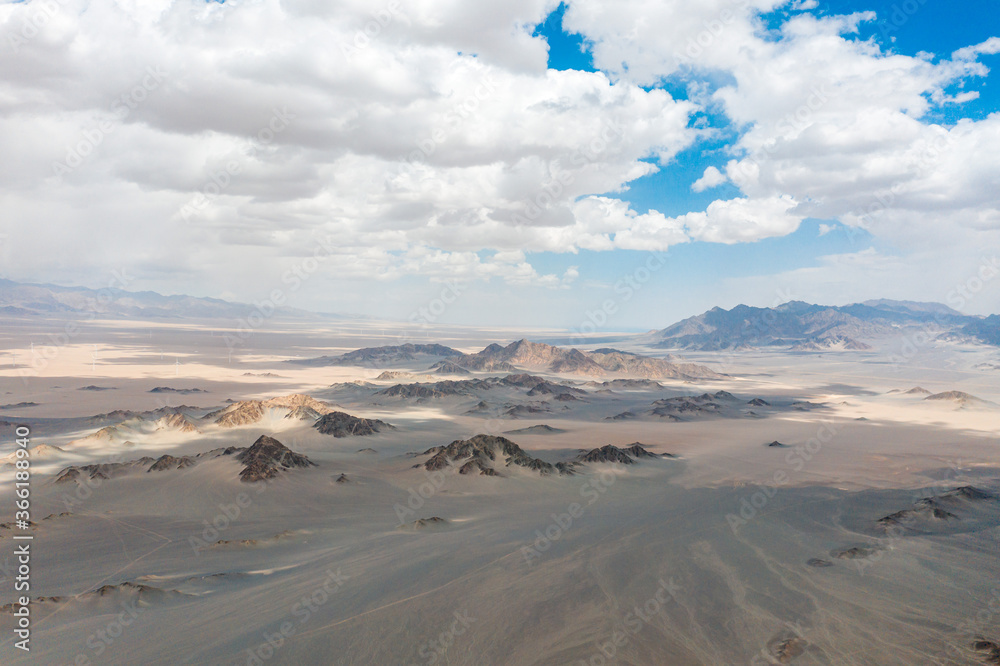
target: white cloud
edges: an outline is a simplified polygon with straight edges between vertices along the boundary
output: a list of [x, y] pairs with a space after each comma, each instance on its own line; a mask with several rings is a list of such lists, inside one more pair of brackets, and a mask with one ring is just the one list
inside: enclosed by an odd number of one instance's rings
[[959, 49], [954, 52], [952, 56], [954, 60], [962, 60], [969, 61], [974, 60], [980, 55], [990, 55], [1000, 53], [1000, 37], [992, 37], [981, 43]]
[[[758, 14], [790, 5], [786, 0], [679, 2], [571, 0], [565, 26], [583, 35], [601, 72], [547, 71], [547, 44], [531, 32], [558, 4], [555, 0], [420, 0], [376, 6], [361, 0], [249, 0], [239, 3], [64, 0], [30, 38], [22, 27], [31, 3], [0, 4], [0, 155], [0, 234], [6, 234], [4, 268], [11, 277], [76, 281], [112, 267], [140, 270], [155, 284], [211, 285], [252, 295], [311, 248], [315, 238], [336, 237], [339, 249], [326, 265], [331, 275], [380, 280], [463, 277], [519, 285], [566, 286], [587, 268], [540, 273], [531, 265], [531, 253], [662, 249], [690, 241], [741, 243], [792, 233], [805, 217], [836, 219], [918, 253], [948, 237], [977, 248], [1000, 227], [1000, 114], [945, 126], [926, 121], [932, 108], [974, 100], [976, 81], [988, 71], [977, 57], [1000, 52], [1000, 37], [955, 51], [950, 60], [883, 53], [875, 43], [855, 38], [860, 25], [875, 18], [869, 11], [843, 16], [796, 15], [766, 35]], [[707, 126], [703, 112], [725, 113], [740, 136], [725, 150], [725, 168], [708, 167], [690, 189], [701, 193], [729, 181], [743, 194], [679, 216], [632, 209], [623, 199], [631, 182], [670, 166], [678, 154], [720, 134]], [[653, 85], [670, 77], [690, 85], [688, 100], [678, 100]], [[180, 213], [199, 192], [210, 194], [196, 212]], [[277, 112], [288, 122], [265, 141]], [[793, 10], [814, 9], [814, 0], [796, 0]], [[58, 175], [54, 164], [79, 163]]]
[[712, 203], [704, 213], [689, 213], [683, 217], [692, 239], [729, 244], [744, 242], [750, 242], [766, 238], [786, 235], [795, 231], [801, 222], [801, 218], [789, 212], [797, 205], [789, 195], [764, 199], [748, 199], [718, 200]]
[[692, 191], [699, 192], [716, 187], [726, 182], [728, 178], [714, 166], [708, 166], [705, 170], [701, 178], [694, 182], [691, 187]]
[[[576, 199], [597, 192], [615, 192], [666, 163], [696, 140], [700, 132], [688, 126], [695, 104], [596, 73], [546, 71], [547, 44], [530, 32], [556, 5], [548, 0], [389, 3], [372, 13], [370, 3], [261, 0], [241, 3], [90, 3], [66, 0], [37, 34], [0, 59], [0, 148], [17, 159], [0, 162], [0, 205], [27, 228], [12, 232], [25, 251], [5, 268], [13, 275], [49, 274], [66, 281], [105, 266], [108, 259], [143, 267], [175, 263], [180, 273], [212, 275], [218, 263], [188, 259], [189, 253], [231, 255], [237, 246], [277, 260], [319, 236], [335, 233], [351, 251], [336, 264], [349, 274], [385, 278], [407, 273], [434, 277], [445, 272], [551, 284], [552, 278], [535, 274], [528, 263], [474, 259], [481, 251], [564, 252], [605, 244], [608, 221], [581, 223], [572, 218]], [[0, 6], [0, 37], [19, 36], [27, 5]], [[154, 85], [141, 88], [151, 66], [160, 72]], [[270, 133], [276, 113], [282, 117], [280, 133]], [[81, 243], [94, 246], [90, 253], [76, 253]], [[112, 107], [125, 94], [127, 105]]]

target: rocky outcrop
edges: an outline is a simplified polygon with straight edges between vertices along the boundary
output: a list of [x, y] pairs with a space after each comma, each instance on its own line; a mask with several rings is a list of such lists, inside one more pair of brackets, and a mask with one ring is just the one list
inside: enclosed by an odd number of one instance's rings
[[432, 528], [442, 528], [448, 526], [448, 521], [447, 520], [437, 516], [433, 516], [429, 518], [422, 518], [406, 524], [400, 525], [398, 529], [410, 531], [415, 531], [426, 530]]
[[292, 410], [303, 408], [309, 409], [321, 415], [331, 412], [334, 409], [327, 403], [316, 399], [311, 396], [304, 394], [290, 394], [292, 395], [274, 397], [263, 401], [262, 406], [268, 408], [286, 408]]
[[168, 455], [163, 455], [154, 462], [147, 470], [147, 472], [153, 472], [164, 471], [174, 469], [181, 469], [193, 466], [196, 463], [195, 459], [189, 456], [176, 457]]
[[262, 435], [255, 441], [253, 445], [238, 455], [236, 459], [245, 465], [240, 474], [240, 480], [244, 482], [255, 482], [273, 478], [285, 471], [295, 468], [306, 468], [317, 465], [305, 456], [292, 451], [277, 440], [266, 435]]
[[721, 376], [704, 366], [693, 364], [680, 364], [664, 359], [654, 358], [612, 349], [603, 349], [592, 352], [585, 352], [575, 349], [567, 349], [522, 339], [505, 346], [491, 344], [478, 353], [463, 355], [449, 360], [454, 363], [465, 368], [481, 371], [511, 371], [515, 368], [540, 368], [552, 373], [597, 376], [619, 374], [649, 378], [702, 379], [717, 378]]
[[394, 429], [391, 425], [380, 420], [360, 418], [343, 412], [334, 411], [323, 416], [313, 425], [320, 433], [340, 438], [351, 436], [369, 436], [386, 429]]
[[150, 457], [144, 457], [130, 461], [122, 462], [102, 463], [78, 466], [70, 466], [58, 472], [55, 481], [56, 485], [76, 481], [81, 481], [85, 478], [96, 480], [107, 480], [134, 471], [145, 470], [156, 461]]
[[679, 379], [683, 380], [702, 379], [718, 379], [724, 376], [713, 371], [706, 366], [690, 363], [682, 363], [611, 349], [589, 352], [588, 357], [607, 372], [651, 379]]
[[417, 465], [431, 471], [441, 470], [453, 466], [459, 467], [459, 473], [492, 476], [502, 476], [497, 472], [498, 467], [520, 467], [538, 472], [545, 476], [553, 473], [572, 474], [572, 466], [564, 464], [554, 465], [530, 456], [515, 443], [503, 437], [480, 434], [466, 440], [456, 440], [446, 446], [433, 447], [419, 455], [431, 455], [428, 460]]
[[148, 456], [122, 462], [113, 462], [67, 467], [59, 471], [54, 482], [60, 484], [76, 481], [81, 482], [86, 478], [105, 480], [136, 472], [156, 472], [187, 468], [196, 464], [202, 460], [240, 453], [246, 449], [236, 447], [226, 447], [215, 449], [192, 456], [181, 456], [163, 455], [155, 459]]
[[961, 391], [948, 391], [927, 396], [923, 399], [929, 401], [947, 402], [954, 403], [960, 408], [975, 407], [996, 407], [995, 403], [993, 403]]
[[962, 486], [946, 493], [920, 499], [909, 508], [892, 513], [879, 519], [876, 523], [877, 528], [884, 531], [904, 530], [912, 532], [924, 533], [936, 531], [950, 521], [961, 521], [960, 513], [973, 507], [992, 506], [995, 514], [1000, 517], [1000, 499], [993, 494], [973, 486]]
[[[634, 464], [638, 458], [658, 458], [662, 456], [647, 450], [644, 444], [636, 442], [624, 447], [619, 447], [612, 445], [606, 445], [583, 453], [575, 458], [575, 462], [586, 463], [605, 463]], [[674, 457], [667, 454], [663, 456]]]
[[633, 458], [619, 448], [612, 445], [605, 445], [605, 446], [591, 450], [578, 456], [576, 460], [585, 463], [607, 463], [634, 464]]
[[231, 405], [218, 412], [214, 412], [204, 417], [207, 419], [215, 418], [215, 423], [222, 427], [236, 427], [253, 424], [258, 422], [264, 417], [264, 407], [262, 402], [258, 400], [252, 400], [238, 402]]
[[184, 388], [180, 389], [169, 387], [160, 386], [154, 388], [149, 391], [151, 393], [156, 393], [160, 394], [165, 393], [170, 393], [184, 395], [202, 393], [209, 393], [206, 390], [197, 388]]
[[298, 406], [291, 410], [284, 418], [288, 420], [315, 421], [321, 417], [320, 413], [310, 407], [304, 406]]
[[449, 360], [443, 360], [433, 365], [430, 369], [434, 374], [439, 374], [468, 375], [472, 373], [467, 369]]
[[187, 433], [198, 433], [199, 431], [195, 424], [188, 419], [184, 414], [176, 413], [161, 418], [155, 422], [156, 430], [172, 430]]

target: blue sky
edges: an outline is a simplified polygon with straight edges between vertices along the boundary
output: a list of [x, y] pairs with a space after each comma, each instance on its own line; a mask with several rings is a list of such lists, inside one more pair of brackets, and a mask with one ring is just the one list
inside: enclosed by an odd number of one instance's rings
[[[882, 241], [862, 229], [848, 232], [834, 220], [807, 219], [794, 234], [737, 245], [697, 242], [673, 247], [668, 264], [658, 276], [662, 286], [683, 283], [700, 285], [703, 293], [711, 293], [709, 286], [721, 280], [738, 280], [743, 277], [768, 275], [817, 265], [820, 257], [854, 252], [870, 247], [889, 253], [898, 252], [891, 243]], [[855, 40], [873, 40], [885, 52], [916, 56], [920, 52], [933, 53], [936, 59], [949, 58], [953, 51], [1000, 34], [1000, 10], [994, 0], [972, 0], [958, 5], [924, 0], [917, 12], [906, 13], [898, 0], [872, 0], [868, 2], [823, 2], [812, 12], [821, 15], [876, 11], [878, 20], [864, 23]], [[617, 195], [642, 213], [654, 209], [670, 216], [702, 210], [715, 199], [739, 196], [739, 189], [729, 183], [697, 194], [690, 189], [708, 166], [722, 167], [731, 156], [726, 151], [740, 131], [722, 113], [700, 114], [721, 131], [718, 138], [698, 142], [652, 175], [630, 182], [627, 192]], [[952, 125], [962, 118], [981, 119], [1000, 108], [1000, 54], [982, 58], [991, 67], [990, 76], [972, 79], [962, 90], [976, 90], [980, 98], [960, 105], [935, 108], [924, 118], [925, 122]], [[565, 32], [561, 23], [567, 6], [563, 4], [536, 28], [536, 34], [544, 37], [549, 45], [548, 67], [552, 69], [594, 71], [593, 58], [582, 36]], [[611, 258], [599, 252], [589, 256], [539, 255], [539, 265], [554, 272], [574, 263], [585, 266], [587, 275], [597, 281], [612, 282], [635, 265], [636, 259], [630, 252]], [[678, 77], [661, 85], [677, 99], [687, 99], [685, 82]], [[792, 12], [786, 7], [760, 19], [778, 27]], [[692, 314], [708, 300], [689, 304]], [[820, 223], [835, 229], [820, 236]], [[771, 305], [758, 299], [757, 305]]]

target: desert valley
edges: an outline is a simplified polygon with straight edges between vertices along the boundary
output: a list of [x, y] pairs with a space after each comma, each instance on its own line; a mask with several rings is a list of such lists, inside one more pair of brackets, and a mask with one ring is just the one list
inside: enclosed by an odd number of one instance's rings
[[[567, 338], [561, 332], [438, 327], [413, 331], [394, 323], [277, 316], [243, 339], [225, 318], [144, 317], [113, 309], [91, 318], [63, 299], [59, 309], [8, 313], [0, 333], [3, 442], [0, 505], [13, 508], [18, 436], [30, 432], [32, 652], [13, 651], [16, 594], [5, 584], [0, 600], [4, 663], [225, 664], [983, 664], [1000, 662], [998, 538], [1000, 534], [1000, 353], [943, 306], [880, 302], [837, 315], [802, 303], [753, 312], [717, 310], [658, 332]], [[4, 580], [17, 577], [13, 521], [0, 525]], [[57, 343], [74, 317], [81, 322], [66, 344]]]

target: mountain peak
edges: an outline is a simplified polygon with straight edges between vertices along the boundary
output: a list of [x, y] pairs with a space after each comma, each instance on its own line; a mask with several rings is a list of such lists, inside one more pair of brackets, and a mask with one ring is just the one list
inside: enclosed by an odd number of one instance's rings
[[[936, 325], [970, 326], [979, 319], [965, 316], [941, 304], [882, 299], [844, 306], [831, 306], [811, 304], [803, 301], [789, 301], [771, 308], [760, 308], [740, 304], [728, 311], [715, 307], [702, 314], [674, 324], [654, 334], [658, 347], [698, 349], [706, 351], [771, 346], [784, 346], [800, 350], [827, 351], [863, 350], [869, 347], [862, 340], [898, 335], [908, 328], [915, 331], [932, 323]], [[974, 335], [985, 341], [990, 340], [989, 331], [963, 330], [966, 335]]]
[[304, 468], [317, 465], [305, 456], [294, 452], [289, 449], [279, 441], [267, 435], [261, 435], [251, 446], [237, 456], [237, 460], [246, 465], [239, 475], [242, 482], [253, 482], [269, 479], [274, 477], [286, 470], [296, 467]]

